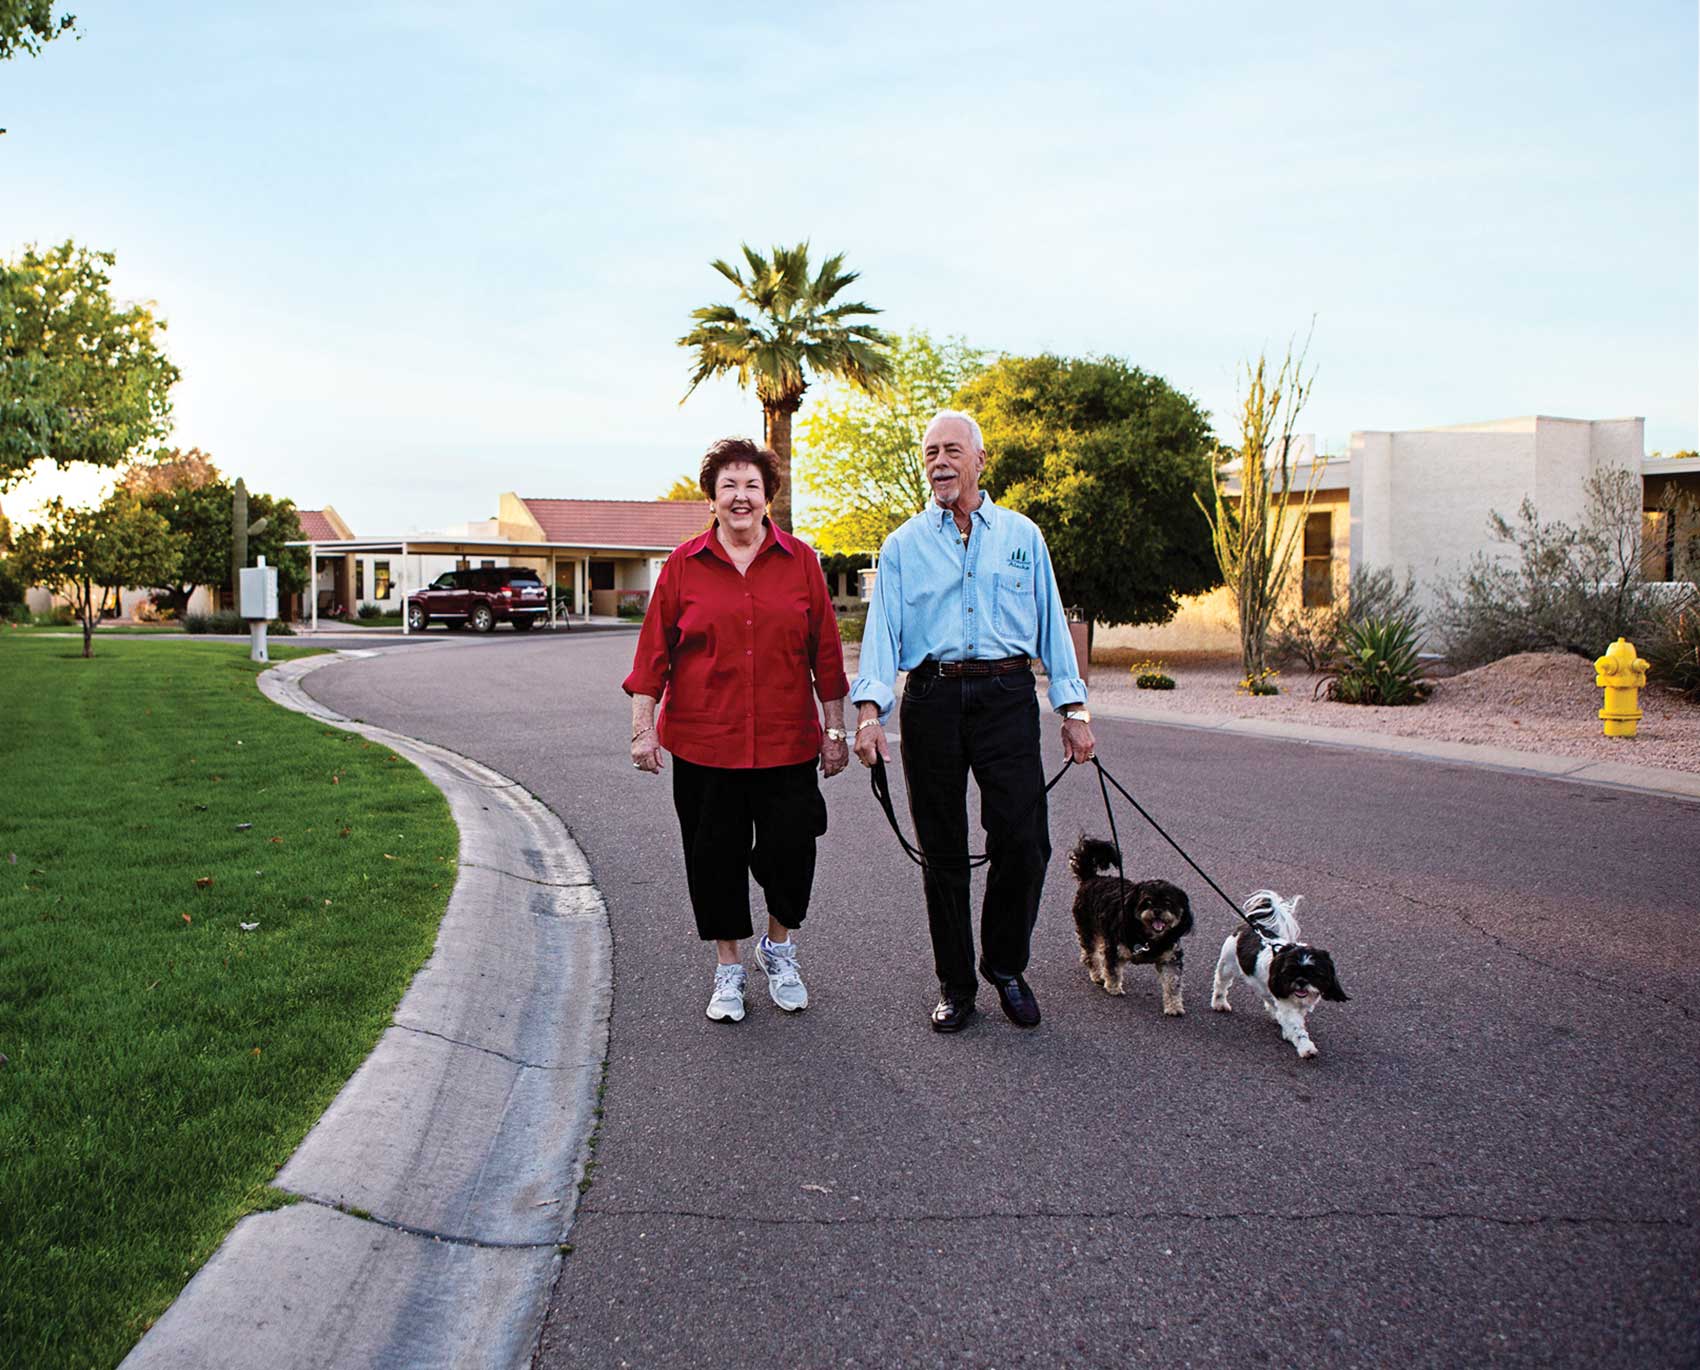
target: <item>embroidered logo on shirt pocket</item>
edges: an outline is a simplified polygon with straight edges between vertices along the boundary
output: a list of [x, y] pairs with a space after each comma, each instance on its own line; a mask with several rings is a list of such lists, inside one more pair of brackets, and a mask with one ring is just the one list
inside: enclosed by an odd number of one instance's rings
[[1037, 625], [1037, 614], [1031, 575], [1020, 571], [1002, 571], [993, 575], [994, 610], [993, 619], [994, 630], [1010, 645], [1032, 647]]

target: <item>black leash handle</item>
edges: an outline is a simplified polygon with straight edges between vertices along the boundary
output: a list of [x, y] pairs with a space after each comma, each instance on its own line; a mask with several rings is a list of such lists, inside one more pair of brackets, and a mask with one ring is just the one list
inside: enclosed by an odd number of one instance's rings
[[[924, 869], [930, 866], [972, 869], [986, 863], [990, 858], [989, 852], [968, 855], [965, 859], [957, 856], [941, 857], [928, 854], [910, 842], [901, 830], [890, 793], [889, 779], [883, 758], [876, 758], [870, 770], [870, 781], [873, 792], [905, 854], [916, 865]], [[1062, 767], [1012, 827], [1018, 827], [1028, 819], [1039, 804], [1060, 781], [1074, 762], [1066, 761]]]

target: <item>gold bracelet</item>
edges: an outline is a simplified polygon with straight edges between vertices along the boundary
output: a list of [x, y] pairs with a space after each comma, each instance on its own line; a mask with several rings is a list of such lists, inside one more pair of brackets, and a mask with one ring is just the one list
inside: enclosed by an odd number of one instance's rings
[[856, 733], [859, 735], [862, 730], [870, 726], [878, 725], [881, 721], [877, 715], [861, 722], [857, 726]]

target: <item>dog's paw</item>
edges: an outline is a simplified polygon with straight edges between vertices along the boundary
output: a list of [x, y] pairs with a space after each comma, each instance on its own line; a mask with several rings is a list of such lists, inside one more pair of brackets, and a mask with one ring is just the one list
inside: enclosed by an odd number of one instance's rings
[[1300, 1058], [1307, 1059], [1318, 1057], [1319, 1052], [1314, 1042], [1307, 1039], [1296, 1046], [1297, 1054]]
[[1211, 1008], [1215, 1011], [1225, 1013], [1231, 1013], [1233, 1010], [1230, 1002], [1225, 999], [1217, 999], [1213, 998], [1211, 1002]]
[[1185, 1015], [1185, 1009], [1183, 1005], [1179, 1004], [1164, 1005], [1162, 1011], [1165, 1016], [1178, 1017]]
[[1124, 996], [1126, 991], [1123, 985], [1119, 983], [1113, 984], [1106, 981], [1103, 986], [1108, 994], [1115, 996]]

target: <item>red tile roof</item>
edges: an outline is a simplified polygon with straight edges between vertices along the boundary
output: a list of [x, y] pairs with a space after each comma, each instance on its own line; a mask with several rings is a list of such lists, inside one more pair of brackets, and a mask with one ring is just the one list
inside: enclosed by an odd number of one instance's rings
[[323, 512], [319, 510], [296, 510], [303, 538], [314, 541], [329, 541], [338, 540], [341, 536], [332, 525]]
[[538, 499], [522, 497], [524, 503], [542, 529], [546, 541], [584, 546], [600, 546], [639, 549], [671, 550], [702, 531], [710, 521], [703, 501]]

